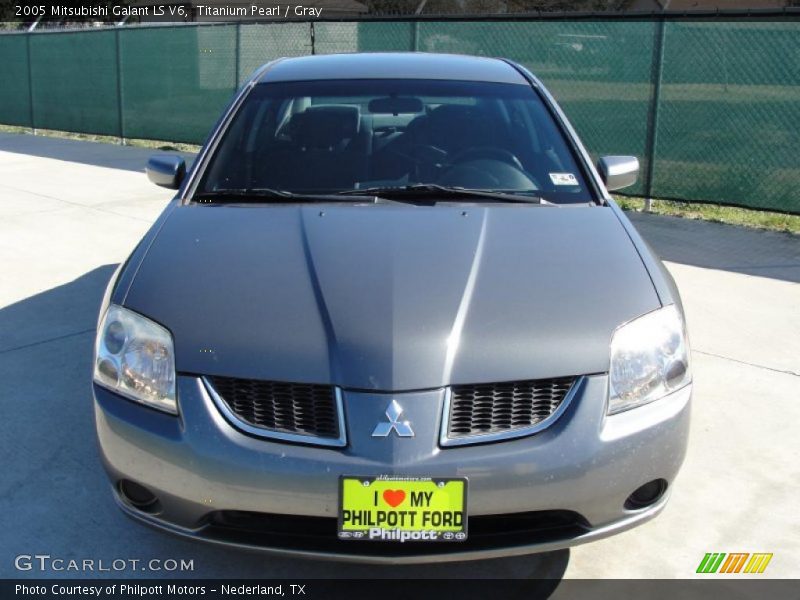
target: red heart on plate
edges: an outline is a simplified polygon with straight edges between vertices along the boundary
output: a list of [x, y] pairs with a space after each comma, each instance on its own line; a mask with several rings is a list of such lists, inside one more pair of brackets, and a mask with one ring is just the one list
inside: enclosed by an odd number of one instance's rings
[[394, 508], [401, 504], [405, 500], [406, 495], [405, 491], [401, 490], [385, 490], [383, 493], [383, 498], [387, 504]]

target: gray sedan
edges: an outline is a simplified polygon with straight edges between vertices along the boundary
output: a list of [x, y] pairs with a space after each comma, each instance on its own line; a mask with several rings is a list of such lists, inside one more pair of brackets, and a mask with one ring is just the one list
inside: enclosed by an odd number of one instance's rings
[[155, 155], [146, 166], [151, 180], [179, 192], [110, 282], [99, 316], [93, 382], [97, 430], [103, 460], [119, 508], [141, 522], [187, 537], [231, 546], [353, 561], [412, 562], [474, 559], [552, 550], [609, 536], [650, 520], [664, 508], [686, 451], [691, 390], [689, 350], [682, 307], [675, 283], [607, 193], [637, 181], [637, 158], [608, 155], [593, 165], [569, 123], [542, 83], [523, 67], [506, 60], [434, 54], [351, 54], [279, 59], [256, 70], [225, 111], [189, 172], [178, 156]]

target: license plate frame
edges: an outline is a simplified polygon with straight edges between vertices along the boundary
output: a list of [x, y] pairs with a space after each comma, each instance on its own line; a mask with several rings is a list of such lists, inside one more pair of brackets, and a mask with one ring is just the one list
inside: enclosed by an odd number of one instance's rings
[[[467, 500], [468, 496], [468, 480], [464, 477], [425, 477], [365, 476], [341, 475], [339, 479], [337, 510], [337, 535], [339, 539], [381, 542], [464, 542], [468, 536]], [[390, 523], [392, 512], [395, 516], [396, 522]], [[381, 534], [374, 533], [372, 529], [381, 529]]]

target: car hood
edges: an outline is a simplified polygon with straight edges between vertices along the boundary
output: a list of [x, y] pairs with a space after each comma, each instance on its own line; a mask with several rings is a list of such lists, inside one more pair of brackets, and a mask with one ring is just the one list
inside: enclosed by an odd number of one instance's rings
[[174, 334], [176, 363], [179, 372], [312, 383], [331, 383], [354, 389], [391, 391], [428, 389], [450, 384], [516, 380], [607, 372], [610, 336], [618, 325], [661, 306], [651, 280], [627, 234], [612, 210], [604, 207], [485, 206], [311, 205], [251, 206], [188, 206], [173, 209], [150, 247], [125, 295], [124, 304], [166, 326]]

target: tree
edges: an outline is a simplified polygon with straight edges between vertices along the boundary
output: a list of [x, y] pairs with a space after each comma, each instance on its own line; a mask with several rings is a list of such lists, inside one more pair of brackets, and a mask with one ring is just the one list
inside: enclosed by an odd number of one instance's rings
[[12, 0], [0, 0], [0, 21], [6, 22], [14, 20], [14, 7], [16, 3]]

